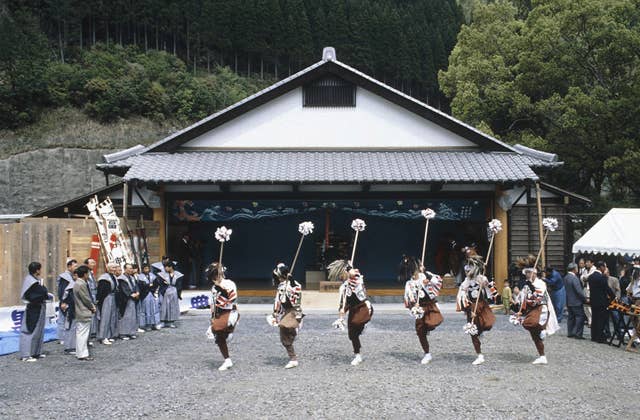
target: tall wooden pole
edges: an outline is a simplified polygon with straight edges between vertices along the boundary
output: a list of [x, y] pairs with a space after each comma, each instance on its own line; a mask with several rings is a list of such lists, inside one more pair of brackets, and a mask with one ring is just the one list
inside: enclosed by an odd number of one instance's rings
[[128, 208], [128, 184], [126, 181], [123, 185], [123, 216], [121, 216], [125, 219], [127, 218]]
[[428, 232], [429, 223], [429, 219], [426, 219], [425, 231], [424, 234], [422, 250], [421, 257], [421, 264], [424, 268], [424, 262], [426, 249], [426, 245]]
[[353, 248], [352, 250], [351, 261], [350, 259], [352, 267], [355, 267], [354, 260], [356, 250], [359, 232], [357, 229], [356, 231]]
[[292, 263], [290, 267], [290, 273], [293, 275], [294, 268], [296, 264], [298, 256], [302, 246], [305, 234], [302, 234]]
[[218, 269], [218, 278], [223, 279], [224, 277], [224, 272], [222, 264], [223, 251], [224, 247], [224, 242], [219, 242], [221, 243], [220, 248], [219, 260]]
[[541, 191], [539, 182], [536, 182], [536, 193], [537, 205], [538, 221], [539, 239], [540, 247], [541, 247], [539, 260], [540, 260], [542, 267], [546, 267], [546, 257], [544, 247], [544, 235], [543, 218], [541, 200]]

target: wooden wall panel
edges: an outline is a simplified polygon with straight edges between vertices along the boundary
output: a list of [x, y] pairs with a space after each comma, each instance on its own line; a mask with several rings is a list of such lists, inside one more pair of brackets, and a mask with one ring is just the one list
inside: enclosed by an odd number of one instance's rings
[[[94, 221], [90, 219], [69, 219], [27, 218], [18, 223], [4, 224], [0, 225], [0, 306], [20, 305], [19, 292], [29, 261], [40, 261], [44, 267], [42, 271], [46, 286], [50, 291], [54, 290], [58, 274], [66, 270], [67, 249], [71, 257], [81, 262], [90, 255], [91, 238], [97, 231]], [[145, 221], [145, 225], [150, 256], [150, 260], [154, 262], [160, 259], [160, 241], [158, 237], [160, 230], [159, 223], [155, 222]], [[102, 271], [104, 268], [101, 260], [98, 271]], [[135, 221], [131, 220], [130, 225], [135, 227]]]

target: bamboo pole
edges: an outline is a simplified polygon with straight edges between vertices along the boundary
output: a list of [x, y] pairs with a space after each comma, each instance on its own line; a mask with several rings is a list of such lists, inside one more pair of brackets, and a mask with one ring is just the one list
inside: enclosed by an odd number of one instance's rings
[[426, 249], [427, 238], [429, 225], [429, 220], [431, 219], [426, 219], [425, 230], [424, 234], [422, 250], [421, 257], [421, 266], [425, 267], [424, 266], [424, 262]]
[[544, 234], [539, 252], [538, 253], [533, 268], [537, 270], [537, 266], [542, 254], [543, 254], [544, 247], [549, 233], [549, 231], [546, 231]]
[[224, 241], [221, 241], [219, 260], [218, 271], [218, 278], [223, 278], [224, 274], [223, 275], [224, 269], [223, 271], [222, 261], [224, 245]]
[[354, 243], [352, 251], [351, 260], [350, 259], [352, 268], [354, 265], [354, 260], [356, 249], [358, 239], [359, 235], [359, 231], [357, 230], [356, 229], [356, 234], [355, 236]]
[[290, 273], [293, 275], [294, 268], [297, 261], [298, 256], [302, 246], [305, 235], [303, 234], [302, 234], [298, 245], [297, 250], [292, 263], [290, 267]]

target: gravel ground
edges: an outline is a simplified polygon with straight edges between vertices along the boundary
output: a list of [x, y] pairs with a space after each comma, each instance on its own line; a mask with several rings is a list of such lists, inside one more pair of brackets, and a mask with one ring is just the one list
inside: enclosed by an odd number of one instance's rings
[[465, 322], [461, 314], [445, 311], [445, 321], [430, 337], [433, 362], [426, 366], [418, 364], [422, 354], [413, 329], [413, 320], [403, 311], [378, 311], [362, 337], [364, 363], [357, 367], [350, 366], [351, 348], [346, 333], [329, 328], [336, 315], [314, 312], [309, 314], [296, 344], [301, 366], [285, 371], [286, 353], [279, 343], [277, 330], [266, 325], [262, 308], [249, 312], [246, 307], [230, 348], [235, 367], [226, 372], [216, 371], [222, 359], [214, 343], [206, 339], [207, 312], [197, 311], [184, 315], [178, 329], [145, 333], [137, 341], [117, 342], [111, 348], [98, 344], [93, 353], [95, 362], [83, 362], [62, 354], [61, 346], [55, 343], [44, 344], [49, 357], [35, 363], [21, 363], [13, 355], [0, 358], [0, 418], [126, 417], [193, 418], [209, 417], [252, 418], [292, 417], [297, 418], [396, 418], [420, 415], [447, 418], [477, 417], [482, 418], [594, 418], [633, 417], [640, 411], [638, 380], [640, 376], [640, 356], [614, 347], [566, 338], [564, 331], [546, 340], [549, 366], [532, 366], [536, 350], [524, 330], [510, 325], [502, 314], [482, 343], [487, 362], [481, 366], [471, 366], [474, 356], [470, 340], [461, 330]]

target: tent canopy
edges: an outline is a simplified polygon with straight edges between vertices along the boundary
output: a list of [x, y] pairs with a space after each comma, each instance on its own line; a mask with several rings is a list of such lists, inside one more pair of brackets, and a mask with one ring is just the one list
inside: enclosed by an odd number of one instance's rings
[[640, 256], [640, 209], [613, 208], [573, 245], [572, 251], [574, 254], [581, 253], [598, 253], [607, 255]]

